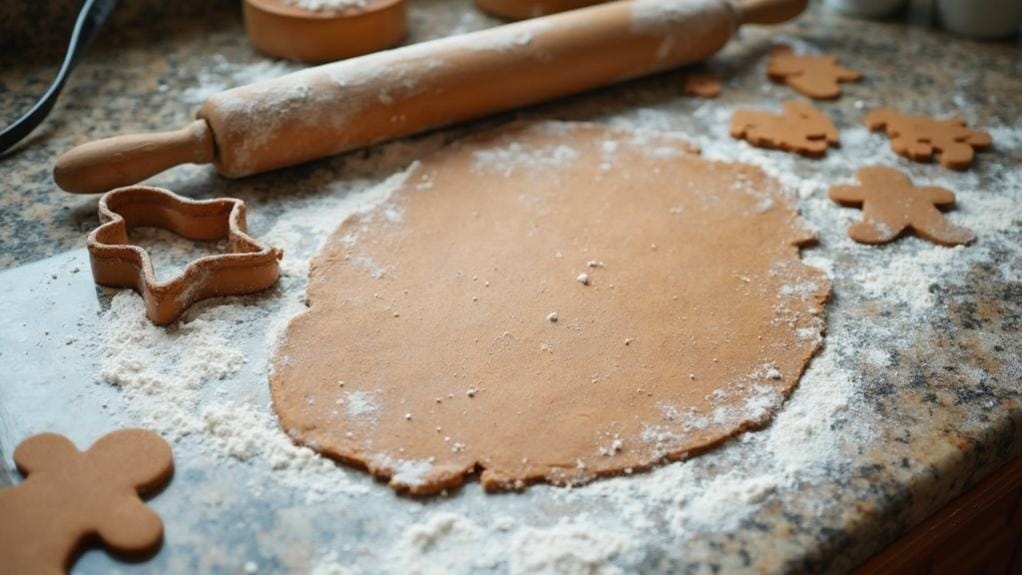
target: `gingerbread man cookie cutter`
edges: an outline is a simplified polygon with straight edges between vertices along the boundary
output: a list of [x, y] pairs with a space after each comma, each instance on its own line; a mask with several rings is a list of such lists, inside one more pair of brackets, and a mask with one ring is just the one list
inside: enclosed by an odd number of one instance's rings
[[833, 201], [846, 206], [863, 206], [863, 219], [849, 228], [849, 236], [857, 242], [871, 244], [887, 243], [894, 240], [907, 230], [911, 230], [924, 239], [946, 246], [952, 246], [970, 243], [976, 237], [971, 230], [952, 224], [938, 208], [949, 208], [955, 204], [955, 194], [949, 190], [937, 186], [915, 187], [908, 176], [895, 169], [882, 166], [868, 166], [857, 171], [856, 176], [862, 186], [833, 186], [828, 194]]
[[[246, 233], [245, 205], [241, 200], [226, 198], [207, 200], [191, 200], [164, 189], [144, 186], [132, 186], [107, 192], [99, 201], [99, 214], [102, 225], [90, 233], [87, 242], [95, 283], [108, 287], [131, 288], [141, 294], [145, 302], [147, 317], [157, 325], [165, 325], [174, 321], [193, 303], [210, 297], [250, 294], [269, 288], [277, 282], [282, 251], [258, 242]], [[200, 257], [192, 262], [178, 275], [164, 282], [157, 281], [149, 254], [140, 247], [129, 243], [128, 230], [137, 227], [154, 227], [167, 229], [187, 239], [205, 241], [228, 238], [228, 253]]]
[[918, 162], [929, 162], [937, 152], [940, 162], [945, 167], [958, 170], [963, 170], [969, 167], [973, 161], [976, 150], [985, 150], [991, 147], [992, 139], [988, 133], [970, 129], [965, 121], [959, 118], [939, 120], [924, 116], [906, 115], [887, 107], [872, 110], [865, 118], [864, 122], [871, 131], [885, 131], [891, 139], [891, 147], [894, 152]]
[[164, 487], [173, 476], [173, 457], [169, 445], [155, 433], [141, 429], [121, 429], [100, 438], [87, 451], [79, 452], [72, 442], [62, 435], [46, 433], [28, 438], [19, 445], [13, 455], [17, 468], [27, 478], [21, 484], [0, 491], [0, 572], [23, 575], [49, 575], [67, 572], [86, 541], [94, 536], [115, 553], [137, 556], [155, 552], [163, 541], [163, 524], [159, 516], [144, 504], [140, 496], [152, 494]]

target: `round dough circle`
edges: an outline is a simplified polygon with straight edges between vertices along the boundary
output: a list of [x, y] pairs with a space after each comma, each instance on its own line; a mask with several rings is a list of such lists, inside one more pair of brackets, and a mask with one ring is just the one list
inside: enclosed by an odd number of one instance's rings
[[596, 124], [550, 123], [515, 125], [443, 148], [412, 167], [386, 204], [345, 220], [313, 262], [308, 291], [309, 309], [292, 320], [274, 356], [271, 383], [274, 404], [285, 430], [298, 442], [339, 460], [362, 466], [397, 489], [425, 495], [460, 484], [477, 471], [486, 490], [517, 489], [536, 481], [575, 485], [602, 475], [629, 473], [700, 452], [745, 429], [764, 424], [796, 384], [806, 364], [822, 342], [823, 306], [830, 289], [824, 274], [799, 260], [799, 247], [813, 239], [778, 185], [754, 167], [701, 160], [684, 140], [666, 134], [615, 129]]

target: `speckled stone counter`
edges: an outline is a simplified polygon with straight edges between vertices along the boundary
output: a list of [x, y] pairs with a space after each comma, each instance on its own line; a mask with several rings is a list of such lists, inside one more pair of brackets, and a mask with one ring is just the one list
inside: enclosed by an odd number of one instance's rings
[[[201, 304], [168, 330], [148, 326], [136, 297], [91, 285], [84, 236], [96, 223], [96, 198], [65, 195], [51, 182], [50, 169], [59, 153], [96, 137], [182, 127], [205, 97], [222, 89], [298, 69], [296, 64], [265, 59], [246, 43], [238, 12], [227, 8], [203, 19], [168, 20], [106, 34], [76, 71], [52, 117], [23, 144], [0, 159], [0, 372], [0, 453], [9, 468], [11, 448], [25, 436], [46, 430], [66, 433], [83, 446], [116, 426], [145, 424], [171, 439], [178, 467], [173, 484], [151, 502], [167, 523], [167, 543], [149, 563], [116, 565], [121, 572], [592, 572], [845, 572], [1022, 451], [1022, 336], [1022, 96], [1022, 51], [1017, 40], [989, 45], [951, 37], [920, 25], [930, 14], [918, 8], [894, 22], [876, 23], [842, 18], [815, 7], [797, 22], [774, 29], [749, 28], [709, 65], [727, 80], [722, 97], [706, 101], [681, 95], [679, 73], [669, 73], [506, 115], [244, 180], [223, 180], [209, 167], [183, 166], [151, 181], [192, 197], [236, 196], [248, 202], [250, 231], [286, 250], [281, 286], [262, 295]], [[422, 155], [466, 133], [520, 118], [589, 121], [681, 132], [713, 159], [754, 163], [783, 183], [820, 240], [802, 256], [833, 279], [825, 346], [772, 424], [686, 462], [572, 489], [538, 486], [522, 494], [485, 495], [475, 483], [439, 499], [419, 501], [398, 497], [359, 471], [318, 460], [288, 445], [268, 406], [266, 366], [270, 334], [302, 307], [307, 263], [319, 243], [374, 186]], [[866, 76], [838, 101], [819, 104], [841, 129], [842, 147], [818, 161], [749, 147], [728, 137], [727, 123], [737, 107], [774, 108], [798, 95], [765, 79], [766, 53], [778, 42], [833, 53]], [[880, 248], [853, 243], [844, 232], [861, 212], [836, 206], [825, 197], [829, 184], [850, 182], [856, 169], [871, 162], [897, 166], [918, 182], [950, 187], [959, 197], [950, 219], [977, 231], [975, 244], [948, 250], [910, 236]], [[860, 121], [865, 112], [882, 104], [927, 115], [960, 112], [973, 126], [991, 131], [995, 144], [964, 174], [906, 161], [889, 152], [887, 138], [868, 133]], [[48, 83], [56, 65], [52, 48], [0, 54], [0, 121], [11, 121]], [[424, 0], [412, 2], [410, 42], [493, 25], [465, 1]], [[191, 255], [188, 247], [165, 237], [145, 239], [170, 265]], [[109, 572], [112, 560], [92, 550], [75, 567], [79, 573]]]
[[[84, 3], [73, 0], [48, 0], [42, 1], [13, 0], [0, 4], [0, 50], [47, 50], [58, 51], [63, 49]], [[108, 29], [122, 29], [138, 27], [147, 28], [151, 22], [174, 17], [213, 18], [226, 13], [237, 7], [238, 3], [228, 0], [178, 0], [174, 2], [155, 0], [134, 0], [130, 2], [120, 2], [108, 22]]]

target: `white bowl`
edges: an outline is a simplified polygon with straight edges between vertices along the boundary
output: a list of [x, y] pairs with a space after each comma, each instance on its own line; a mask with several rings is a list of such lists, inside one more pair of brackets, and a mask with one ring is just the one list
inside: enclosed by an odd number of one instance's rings
[[938, 13], [943, 27], [954, 33], [975, 38], [998, 38], [1010, 36], [1018, 32], [1022, 21], [1022, 0], [937, 0]]

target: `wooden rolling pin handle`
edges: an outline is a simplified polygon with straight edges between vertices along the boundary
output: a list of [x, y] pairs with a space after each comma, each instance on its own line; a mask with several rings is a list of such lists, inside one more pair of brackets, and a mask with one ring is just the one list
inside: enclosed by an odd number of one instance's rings
[[214, 138], [206, 121], [200, 119], [177, 131], [151, 134], [139, 134], [119, 136], [95, 141], [78, 146], [61, 156], [56, 162], [53, 173], [54, 181], [63, 189], [73, 193], [90, 194], [103, 192], [116, 188], [137, 183], [174, 166], [187, 163], [211, 163], [215, 154]]
[[808, 0], [743, 0], [736, 5], [740, 14], [740, 19], [743, 24], [776, 24], [790, 20], [802, 13], [808, 5]]

